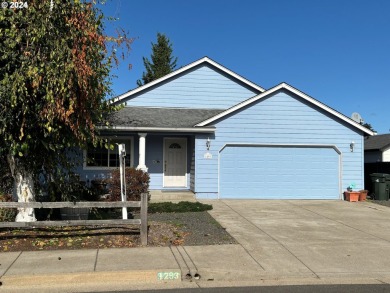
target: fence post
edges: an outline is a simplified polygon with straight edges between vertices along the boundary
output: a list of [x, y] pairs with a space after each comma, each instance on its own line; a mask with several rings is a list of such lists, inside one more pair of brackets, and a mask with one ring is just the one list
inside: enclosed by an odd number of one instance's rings
[[141, 222], [141, 227], [140, 231], [141, 237], [141, 243], [144, 247], [145, 246], [148, 244], [148, 230], [147, 232], [148, 226], [147, 218], [148, 208], [148, 197], [147, 193], [142, 193], [141, 196], [141, 208], [140, 212]]

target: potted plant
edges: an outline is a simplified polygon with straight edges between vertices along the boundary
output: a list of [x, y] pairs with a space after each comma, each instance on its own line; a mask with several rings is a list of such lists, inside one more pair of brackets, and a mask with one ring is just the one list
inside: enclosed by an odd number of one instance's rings
[[359, 198], [360, 192], [354, 191], [353, 192], [353, 188], [355, 188], [355, 183], [354, 185], [353, 183], [348, 186], [347, 191], [344, 192], [344, 196], [346, 201], [355, 202], [359, 201]]
[[360, 190], [359, 193], [359, 201], [366, 201], [367, 196], [368, 192], [368, 190]]

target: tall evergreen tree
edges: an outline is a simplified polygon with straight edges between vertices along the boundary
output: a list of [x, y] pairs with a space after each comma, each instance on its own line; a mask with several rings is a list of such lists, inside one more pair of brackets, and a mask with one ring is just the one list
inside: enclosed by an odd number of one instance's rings
[[176, 68], [177, 58], [172, 56], [173, 49], [172, 48], [172, 44], [169, 39], [165, 34], [157, 33], [157, 43], [153, 44], [152, 42], [152, 50], [151, 61], [147, 58], [143, 56], [143, 62], [146, 70], [143, 74], [142, 79], [137, 80], [137, 85], [141, 86], [155, 80], [172, 72]]

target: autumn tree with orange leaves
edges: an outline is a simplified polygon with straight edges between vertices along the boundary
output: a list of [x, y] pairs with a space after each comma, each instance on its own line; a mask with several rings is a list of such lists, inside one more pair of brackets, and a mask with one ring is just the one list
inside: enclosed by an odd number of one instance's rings
[[[1, 164], [7, 162], [15, 183], [14, 192], [19, 201], [34, 201], [38, 177], [44, 174], [67, 174], [53, 170], [67, 170], [69, 160], [66, 155], [72, 148], [85, 148], [87, 143], [100, 144], [96, 125], [104, 122], [104, 116], [115, 110], [106, 99], [111, 93], [110, 89], [111, 81], [110, 70], [118, 60], [116, 48], [123, 48], [122, 52], [128, 52], [132, 40], [122, 31], [116, 36], [107, 36], [104, 32], [105, 17], [95, 4], [87, 1], [56, 1], [28, 0], [28, 7], [13, 9], [0, 9], [0, 152]], [[33, 209], [20, 209], [16, 221], [34, 221], [35, 217]]]

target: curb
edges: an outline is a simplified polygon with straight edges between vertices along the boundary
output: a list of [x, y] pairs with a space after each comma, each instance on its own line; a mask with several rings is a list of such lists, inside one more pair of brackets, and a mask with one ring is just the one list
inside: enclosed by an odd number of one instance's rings
[[15, 289], [24, 289], [42, 287], [65, 287], [71, 284], [79, 286], [104, 286], [110, 283], [118, 285], [145, 283], [181, 283], [181, 274], [180, 270], [174, 269], [166, 269], [168, 270], [119, 271], [101, 272], [69, 273], [62, 274], [26, 275], [5, 275], [0, 278], [1, 285], [0, 290]]

